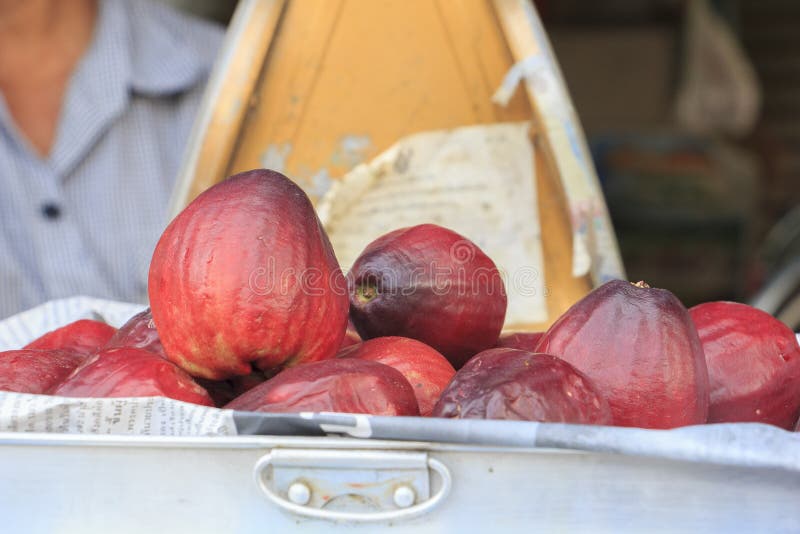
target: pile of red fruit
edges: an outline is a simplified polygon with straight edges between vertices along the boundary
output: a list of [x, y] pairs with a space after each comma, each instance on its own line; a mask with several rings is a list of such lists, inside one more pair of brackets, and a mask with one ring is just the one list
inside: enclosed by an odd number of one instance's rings
[[474, 243], [450, 230], [430, 224], [396, 230], [370, 243], [345, 277], [307, 195], [286, 177], [273, 171], [257, 170], [236, 175], [206, 191], [177, 216], [161, 237], [150, 265], [149, 290], [151, 307], [117, 330], [96, 321], [78, 321], [44, 336], [20, 350], [0, 352], [0, 390], [79, 397], [165, 396], [188, 402], [244, 410], [274, 412], [333, 411], [382, 415], [506, 419], [661, 428], [717, 422], [762, 422], [793, 429], [800, 415], [800, 348], [793, 332], [768, 314], [742, 304], [714, 301], [687, 310], [671, 292], [618, 280], [604, 284], [573, 305], [546, 332], [501, 334], [506, 312], [506, 291], [498, 268]]

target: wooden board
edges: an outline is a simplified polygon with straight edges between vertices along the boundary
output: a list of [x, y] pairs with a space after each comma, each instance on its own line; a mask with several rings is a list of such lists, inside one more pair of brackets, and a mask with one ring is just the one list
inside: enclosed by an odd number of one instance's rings
[[[358, 163], [366, 162], [407, 134], [469, 125], [533, 119], [532, 141], [534, 145], [543, 243], [546, 296], [550, 322], [592, 288], [589, 277], [572, 277], [572, 225], [546, 131], [537, 131], [540, 115], [534, 95], [518, 89], [506, 106], [493, 105], [491, 97], [509, 70], [533, 44], [526, 41], [515, 12], [517, 1], [461, 0], [243, 0], [239, 10], [249, 9], [248, 20], [240, 20], [239, 40], [226, 44], [228, 68], [233, 74], [222, 76], [226, 65], [217, 68], [216, 87], [212, 86], [181, 179], [185, 191], [177, 197], [176, 209], [214, 183], [233, 173], [263, 166], [278, 167], [302, 186], [316, 203], [323, 183], [339, 178]], [[531, 330], [547, 327], [547, 323], [524, 325]], [[255, 76], [254, 63], [261, 67]]]

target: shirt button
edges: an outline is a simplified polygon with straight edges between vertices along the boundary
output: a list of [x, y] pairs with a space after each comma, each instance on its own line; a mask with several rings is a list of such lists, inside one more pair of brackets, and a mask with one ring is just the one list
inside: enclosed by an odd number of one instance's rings
[[41, 208], [41, 212], [44, 217], [51, 220], [57, 220], [61, 215], [61, 208], [58, 204], [52, 203], [44, 203]]

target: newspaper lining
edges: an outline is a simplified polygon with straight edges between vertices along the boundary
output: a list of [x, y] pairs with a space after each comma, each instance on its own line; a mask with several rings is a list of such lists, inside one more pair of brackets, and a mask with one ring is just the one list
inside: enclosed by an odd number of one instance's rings
[[200, 406], [161, 397], [83, 399], [4, 392], [0, 392], [0, 432], [27, 432], [77, 434], [167, 436], [221, 436], [236, 435], [236, 428], [231, 411]]

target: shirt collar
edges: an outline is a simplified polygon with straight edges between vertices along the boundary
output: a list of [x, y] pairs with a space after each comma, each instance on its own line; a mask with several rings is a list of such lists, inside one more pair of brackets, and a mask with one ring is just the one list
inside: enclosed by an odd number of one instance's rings
[[138, 0], [102, 0], [99, 5], [94, 37], [87, 52], [79, 63], [67, 89], [55, 141], [49, 159], [55, 171], [62, 177], [66, 177], [99, 140], [115, 120], [125, 111], [132, 93], [155, 97], [176, 94], [190, 89], [203, 80], [210, 67], [210, 60], [203, 58], [176, 34], [169, 25], [183, 22], [163, 6]]
[[113, 4], [114, 8], [127, 10], [128, 34], [129, 41], [128, 45], [129, 87], [135, 92], [153, 96], [174, 94], [186, 91], [205, 79], [211, 67], [211, 62], [208, 57], [203, 57], [185, 38], [185, 34], [170, 26], [186, 24], [185, 20], [177, 17], [163, 6], [151, 2], [124, 0], [106, 0], [108, 4]]
[[210, 69], [210, 61], [199, 54], [171, 24], [181, 24], [185, 22], [163, 6], [144, 0], [102, 0], [99, 5], [96, 37], [87, 56], [90, 62], [92, 54], [105, 63], [109, 73], [113, 74], [117, 82], [135, 92], [151, 96], [164, 96], [189, 90], [204, 79]]

